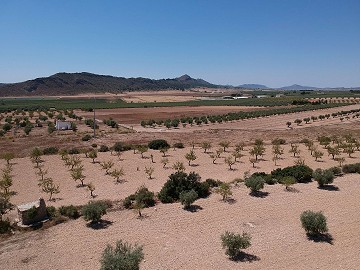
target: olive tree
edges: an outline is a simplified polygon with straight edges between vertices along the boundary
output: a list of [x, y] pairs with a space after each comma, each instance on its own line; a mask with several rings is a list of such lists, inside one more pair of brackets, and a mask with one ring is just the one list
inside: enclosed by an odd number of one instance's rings
[[322, 212], [315, 212], [308, 210], [306, 211], [305, 211], [301, 214], [300, 219], [302, 226], [309, 235], [317, 235], [328, 232], [326, 218]]
[[231, 232], [226, 231], [225, 233], [221, 235], [222, 247], [227, 250], [224, 253], [230, 257], [230, 259], [236, 259], [236, 257], [240, 254], [242, 249], [245, 249], [251, 246], [251, 236], [247, 233], [243, 233], [242, 235]]

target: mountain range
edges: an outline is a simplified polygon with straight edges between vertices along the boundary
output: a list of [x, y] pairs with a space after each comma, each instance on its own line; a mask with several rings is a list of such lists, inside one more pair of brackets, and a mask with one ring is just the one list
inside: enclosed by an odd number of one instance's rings
[[243, 84], [235, 87], [227, 85], [216, 85], [208, 82], [202, 79], [195, 79], [186, 74], [176, 78], [170, 79], [160, 79], [158, 80], [146, 78], [128, 78], [94, 74], [86, 72], [76, 73], [66, 73], [57, 73], [48, 77], [44, 77], [17, 83], [0, 83], [0, 96], [45, 96], [68, 95], [75, 95], [89, 93], [120, 93], [125, 91], [166, 90], [172, 89], [175, 90], [184, 90], [198, 87], [215, 88], [229, 88], [252, 89], [299, 90], [358, 90], [359, 88], [318, 88], [310, 86], [304, 86], [296, 84], [279, 88], [270, 88], [265, 85], [259, 84]]
[[194, 79], [187, 75], [172, 79], [162, 79], [156, 80], [145, 78], [131, 78], [117, 77], [105, 75], [100, 75], [84, 72], [80, 73], [58, 73], [48, 77], [39, 78], [23, 82], [8, 84], [0, 84], [0, 96], [43, 96], [66, 95], [74, 95], [88, 93], [103, 93], [107, 92], [112, 93], [119, 93], [125, 91], [160, 90], [175, 89], [181, 90], [200, 87], [214, 88], [218, 86], [201, 79]]

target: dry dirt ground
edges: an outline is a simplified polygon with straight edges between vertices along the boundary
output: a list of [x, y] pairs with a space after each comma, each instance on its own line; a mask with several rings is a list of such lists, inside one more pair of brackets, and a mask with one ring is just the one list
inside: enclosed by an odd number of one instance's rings
[[[119, 239], [144, 245], [145, 259], [141, 264], [141, 269], [349, 269], [359, 269], [360, 263], [360, 200], [360, 178], [357, 174], [336, 178], [334, 184], [339, 190], [331, 191], [318, 189], [315, 183], [294, 185], [298, 192], [286, 192], [281, 185], [270, 186], [266, 185], [264, 191], [269, 193], [263, 198], [252, 197], [242, 183], [233, 189], [233, 204], [223, 203], [217, 193], [195, 202], [200, 208], [194, 213], [183, 210], [180, 204], [159, 204], [143, 211], [147, 218], [141, 220], [136, 218], [136, 214], [128, 209], [108, 213], [103, 218], [111, 223], [107, 228], [96, 230], [87, 227], [84, 220], [80, 219], [42, 230], [17, 234], [0, 242], [1, 269], [98, 269], [101, 253], [108, 243], [113, 244]], [[182, 141], [187, 147], [183, 149], [170, 149], [167, 155], [170, 163], [164, 169], [161, 163], [161, 152], [148, 150], [144, 158], [130, 151], [124, 153], [121, 160], [109, 153], [99, 153], [98, 162], [113, 160], [116, 168], [123, 167], [126, 172], [122, 183], [117, 183], [102, 170], [99, 163], [95, 163], [81, 155], [86, 177], [85, 183], [94, 182], [96, 199], [122, 200], [144, 183], [151, 191], [158, 192], [173, 171], [170, 167], [175, 161], [183, 161], [187, 172], [195, 171], [204, 179], [211, 178], [227, 181], [243, 176], [245, 171], [260, 171], [269, 172], [275, 168], [293, 165], [296, 159], [289, 152], [290, 146], [285, 144], [283, 158], [276, 167], [272, 160], [270, 141], [276, 137], [285, 138], [289, 142], [309, 138], [315, 139], [319, 135], [344, 135], [350, 133], [360, 139], [360, 126], [358, 121], [331, 119], [287, 129], [285, 123], [307, 115], [331, 113], [330, 109], [322, 112], [303, 113], [242, 121], [211, 126], [182, 128], [168, 131], [146, 129], [142, 131], [131, 133], [112, 131], [98, 132], [98, 138], [87, 142], [81, 142], [81, 136], [73, 133], [46, 135], [40, 133], [33, 136], [17, 138], [13, 141], [7, 138], [0, 140], [1, 151], [11, 150], [25, 154], [35, 146], [88, 147], [92, 143], [112, 145], [116, 141], [143, 143], [153, 139], [164, 138], [171, 143]], [[87, 203], [91, 198], [86, 188], [77, 186], [59, 155], [44, 157], [44, 168], [48, 169], [49, 174], [60, 187], [60, 193], [55, 196], [56, 200], [47, 204], [56, 206]], [[47, 197], [38, 189], [36, 170], [28, 157], [13, 159], [14, 190], [16, 194], [11, 200], [16, 204], [33, 201], [42, 196]], [[195, 152], [198, 158], [189, 167], [184, 156], [189, 150], [189, 141], [201, 142], [207, 139], [213, 143], [213, 152], [220, 140], [229, 140], [234, 144], [244, 140], [247, 144], [241, 158], [230, 171], [223, 158], [231, 154], [231, 148], [213, 165], [209, 155], [197, 146]], [[332, 243], [309, 241], [301, 227], [299, 219], [301, 212], [309, 209], [323, 212], [328, 218], [329, 231], [334, 239]], [[228, 260], [221, 247], [220, 235], [226, 230], [237, 232], [247, 231], [252, 235], [252, 246], [246, 251], [245, 262], [235, 262]], [[338, 165], [321, 146], [325, 156], [317, 163], [304, 145], [300, 145], [300, 157], [312, 168], [326, 168]], [[249, 161], [249, 145], [256, 137], [267, 141], [267, 152], [254, 169]], [[356, 151], [350, 159], [343, 153], [347, 163], [360, 162], [360, 152]], [[143, 169], [150, 166], [155, 168], [153, 179], [148, 179]], [[335, 111], [347, 110], [353, 107], [336, 108]], [[5, 167], [5, 162], [0, 159], [0, 168]], [[150, 154], [153, 154], [155, 163], [151, 163]]]
[[[230, 112], [247, 111], [253, 111], [264, 110], [269, 109], [265, 107], [247, 106], [180, 106], [178, 107], [170, 107], [172, 108], [164, 107], [140, 108], [130, 108], [108, 109], [102, 109], [96, 110], [96, 119], [100, 119], [100, 120], [112, 118], [119, 123], [123, 124], [132, 125], [138, 126], [142, 120], [147, 120], [152, 119], [157, 120], [161, 120], [178, 118], [192, 116], [200, 116], [212, 114], [225, 114]], [[85, 118], [93, 118], [93, 112], [87, 112], [78, 110], [76, 114]]]
[[[147, 218], [140, 220], [136, 218], [136, 214], [128, 209], [109, 213], [103, 218], [111, 223], [106, 229], [95, 230], [87, 227], [85, 221], [81, 219], [56, 226], [49, 229], [18, 234], [0, 243], [0, 258], [6, 269], [98, 269], [101, 253], [107, 243], [113, 243], [118, 239], [144, 244], [145, 260], [141, 265], [141, 269], [236, 269], [240, 267], [247, 269], [348, 269], [356, 269], [360, 264], [358, 253], [360, 246], [359, 232], [360, 226], [359, 202], [360, 188], [359, 175], [348, 175], [337, 179], [334, 184], [340, 190], [336, 191], [321, 190], [317, 188], [315, 183], [294, 185], [298, 192], [286, 192], [281, 185], [267, 186], [263, 190], [269, 194], [263, 198], [252, 197], [242, 183], [233, 190], [233, 203], [223, 203], [218, 194], [212, 194], [209, 198], [195, 201], [201, 209], [194, 213], [183, 210], [180, 204], [158, 205], [143, 211]], [[144, 154], [145, 158], [130, 151], [124, 153], [121, 161], [109, 153], [100, 153], [97, 161], [113, 160], [117, 168], [123, 167], [126, 174], [123, 178], [124, 183], [116, 183], [112, 177], [106, 175], [98, 163], [93, 164], [90, 159], [82, 159], [86, 177], [85, 183], [94, 182], [96, 189], [97, 199], [122, 199], [132, 193], [143, 184], [153, 191], [158, 192], [172, 171], [170, 165], [179, 160], [187, 164], [184, 156], [191, 148], [168, 150], [169, 165], [165, 169], [160, 162], [161, 154], [157, 151], [150, 151]], [[197, 157], [192, 166], [186, 165], [186, 172], [197, 171], [203, 179], [213, 178], [228, 182], [238, 177], [242, 177], [245, 171], [261, 171], [270, 172], [273, 168], [293, 165], [296, 159], [289, 152], [289, 145], [285, 145], [283, 158], [276, 167], [271, 160], [271, 148], [267, 145], [267, 153], [254, 169], [249, 161], [248, 147], [243, 151], [245, 155], [230, 171], [223, 158], [230, 154], [230, 148], [214, 166], [209, 156], [199, 147], [195, 147]], [[48, 169], [49, 174], [60, 187], [61, 192], [55, 196], [56, 200], [47, 204], [56, 206], [85, 203], [92, 199], [86, 188], [80, 187], [71, 179], [70, 174], [59, 155], [44, 157], [44, 168]], [[18, 193], [12, 198], [15, 204], [31, 201], [43, 195], [37, 186], [36, 170], [28, 158], [13, 159], [14, 190]], [[333, 244], [309, 241], [300, 225], [299, 216], [301, 212], [308, 209], [323, 211], [328, 218], [329, 230], [334, 239]], [[248, 262], [235, 262], [228, 260], [221, 248], [220, 235], [226, 230], [238, 232], [246, 231], [252, 235], [252, 247], [246, 250]], [[318, 163], [310, 155], [309, 151], [302, 144], [300, 155], [311, 168], [326, 168], [338, 164], [326, 155]], [[145, 166], [156, 168], [152, 179], [148, 179], [144, 171]], [[360, 152], [356, 152], [352, 158], [346, 158], [346, 163], [359, 162]], [[150, 154], [153, 154], [155, 163], [150, 160]], [[2, 161], [1, 168], [6, 165]]]

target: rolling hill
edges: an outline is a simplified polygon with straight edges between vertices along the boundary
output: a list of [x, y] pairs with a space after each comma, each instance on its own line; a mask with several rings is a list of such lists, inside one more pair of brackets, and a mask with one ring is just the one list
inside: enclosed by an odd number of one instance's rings
[[58, 73], [48, 77], [39, 78], [18, 83], [0, 85], [0, 96], [44, 96], [67, 95], [74, 95], [88, 93], [119, 93], [125, 91], [163, 90], [172, 89], [188, 89], [196, 87], [217, 87], [217, 86], [201, 79], [196, 79], [192, 78], [188, 75], [184, 75], [180, 77], [172, 79], [165, 79], [155, 80], [147, 78], [131, 78], [117, 77], [105, 75], [100, 75], [84, 72], [80, 73]]

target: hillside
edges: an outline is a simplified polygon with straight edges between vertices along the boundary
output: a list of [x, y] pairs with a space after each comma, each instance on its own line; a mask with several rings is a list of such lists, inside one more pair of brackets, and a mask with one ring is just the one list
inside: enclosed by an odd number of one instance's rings
[[39, 78], [18, 83], [0, 85], [0, 96], [37, 96], [74, 95], [88, 93], [103, 93], [107, 92], [112, 93], [118, 93], [124, 91], [162, 90], [171, 89], [189, 89], [195, 87], [215, 87], [217, 86], [200, 79], [194, 79], [187, 75], [172, 79], [165, 79], [155, 80], [147, 78], [131, 78], [117, 77], [105, 75], [100, 75], [83, 72], [81, 73], [58, 73], [48, 77]]
[[318, 89], [318, 88], [310, 86], [305, 86], [294, 84], [294, 85], [282, 87], [277, 89], [284, 90], [313, 90]]

